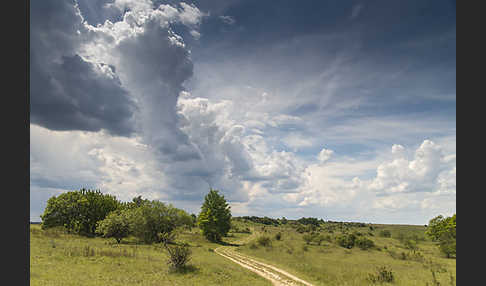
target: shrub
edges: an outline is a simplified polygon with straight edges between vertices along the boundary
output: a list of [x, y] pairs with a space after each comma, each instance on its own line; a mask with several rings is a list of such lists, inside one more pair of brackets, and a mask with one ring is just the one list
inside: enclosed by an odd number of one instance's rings
[[176, 208], [169, 204], [167, 205], [162, 202], [154, 200], [155, 201], [145, 201], [138, 207], [129, 210], [128, 215], [130, 222], [130, 229], [134, 236], [135, 236], [146, 243], [161, 242], [168, 242], [172, 236], [171, 233], [178, 227], [191, 224], [192, 218], [185, 211]]
[[355, 244], [356, 236], [353, 234], [341, 234], [343, 235], [339, 235], [336, 239], [339, 245], [345, 248], [351, 249], [354, 245]]
[[384, 266], [383, 267], [379, 267], [377, 270], [377, 274], [369, 274], [368, 276], [368, 280], [372, 283], [380, 283], [387, 282], [389, 283], [394, 282], [394, 275], [392, 271], [386, 268], [388, 267]]
[[169, 255], [168, 263], [171, 269], [176, 270], [176, 271], [181, 270], [186, 266], [187, 262], [191, 259], [190, 254], [191, 256], [191, 251], [186, 243], [182, 245], [177, 245], [173, 246], [165, 245], [166, 250], [168, 251]]
[[310, 244], [310, 243], [313, 239], [314, 238], [312, 234], [307, 234], [303, 235], [303, 238], [306, 243], [306, 244]]
[[281, 240], [281, 238], [282, 234], [279, 232], [275, 235], [275, 239], [277, 240]]
[[257, 243], [262, 246], [267, 247], [271, 246], [271, 241], [270, 237], [266, 236], [261, 236], [257, 239]]
[[365, 237], [360, 237], [356, 239], [355, 243], [360, 249], [365, 250], [374, 247], [374, 242], [371, 240]]
[[120, 243], [123, 238], [127, 237], [130, 233], [130, 222], [128, 216], [127, 211], [114, 211], [109, 214], [105, 219], [99, 222], [96, 229], [96, 233], [98, 233], [107, 238], [111, 238], [111, 237], [115, 239], [117, 243]]
[[[326, 236], [322, 235], [323, 234], [320, 234], [316, 235], [313, 239], [313, 240], [317, 245], [321, 245], [322, 242], [326, 240], [327, 240]], [[329, 238], [330, 240], [330, 237]]]
[[388, 230], [382, 230], [379, 232], [379, 236], [383, 237], [387, 237], [387, 238], [391, 237], [391, 232]]
[[414, 240], [410, 239], [406, 239], [404, 243], [404, 244], [406, 248], [415, 252], [417, 250], [418, 250], [417, 242]]
[[258, 247], [256, 243], [254, 242], [250, 242], [249, 244], [249, 248], [252, 249], [257, 249]]

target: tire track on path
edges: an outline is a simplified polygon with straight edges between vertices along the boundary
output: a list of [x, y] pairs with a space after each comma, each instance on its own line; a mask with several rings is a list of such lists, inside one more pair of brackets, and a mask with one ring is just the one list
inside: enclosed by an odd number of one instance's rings
[[[233, 250], [237, 247], [231, 246], [221, 246], [215, 249], [215, 251], [218, 254], [263, 277], [271, 281], [273, 285], [278, 286], [299, 286], [303, 285], [308, 286], [313, 286], [312, 284], [297, 277], [291, 274], [272, 265], [267, 264], [256, 260], [246, 255], [243, 255]], [[247, 242], [251, 239], [257, 235], [254, 231], [253, 234], [237, 242], [239, 244], [243, 244]]]

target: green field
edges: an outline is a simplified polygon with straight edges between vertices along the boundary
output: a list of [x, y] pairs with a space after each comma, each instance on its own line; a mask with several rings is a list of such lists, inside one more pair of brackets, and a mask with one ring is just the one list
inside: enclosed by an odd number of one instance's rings
[[[271, 238], [271, 246], [262, 246], [254, 240], [235, 249], [241, 253], [276, 266], [315, 285], [372, 285], [367, 276], [377, 273], [377, 267], [386, 266], [393, 272], [394, 282], [380, 285], [455, 285], [456, 269], [456, 260], [444, 257], [435, 244], [426, 238], [424, 226], [390, 225], [373, 225], [373, 231], [368, 227], [348, 227], [347, 230], [338, 228], [330, 231], [326, 223], [316, 230], [325, 235], [329, 235], [331, 241], [323, 241], [320, 246], [314, 243], [308, 244], [303, 240], [304, 233], [299, 233], [291, 225], [269, 226], [243, 220], [233, 220], [233, 225], [240, 230], [247, 227], [251, 229], [253, 238], [264, 235]], [[270, 282], [226, 259], [218, 255], [213, 251], [219, 244], [209, 242], [200, 234], [198, 229], [186, 230], [178, 234], [176, 242], [188, 242], [192, 253], [192, 258], [186, 270], [181, 273], [171, 272], [167, 264], [167, 252], [157, 244], [147, 245], [136, 243], [134, 238], [125, 239], [121, 244], [116, 244], [114, 239], [92, 238], [68, 234], [57, 229], [41, 230], [40, 225], [30, 225], [30, 285], [271, 285]], [[374, 241], [376, 247], [363, 251], [357, 247], [347, 249], [340, 246], [333, 239], [343, 231], [358, 232]], [[408, 249], [403, 242], [399, 240], [400, 233], [407, 238], [414, 234], [418, 241], [415, 251]], [[229, 243], [246, 238], [251, 234], [231, 232], [229, 236], [223, 240]], [[385, 229], [390, 230], [392, 237], [380, 237], [379, 232]], [[275, 238], [276, 232], [282, 233], [280, 241]]]
[[[115, 244], [113, 239], [98, 238], [90, 238], [74, 235], [70, 235], [58, 230], [41, 230], [39, 225], [30, 225], [30, 285], [159, 285], [271, 285], [271, 283], [252, 272], [241, 267], [212, 252], [220, 245], [206, 241], [197, 228], [179, 235], [177, 242], [189, 242], [192, 253], [192, 258], [185, 273], [175, 273], [170, 271], [166, 261], [168, 256], [166, 252], [158, 245], [147, 245], [135, 244], [134, 240], [128, 239], [119, 245]], [[243, 236], [235, 233], [234, 237], [225, 238], [228, 242]]]
[[[238, 248], [240, 252], [264, 262], [274, 265], [315, 285], [372, 285], [367, 279], [369, 274], [375, 274], [379, 266], [385, 266], [392, 271], [395, 279], [394, 283], [385, 283], [380, 285], [455, 285], [456, 279], [456, 260], [444, 257], [434, 242], [425, 239], [425, 226], [401, 225], [372, 225], [374, 230], [370, 230], [369, 225], [365, 227], [350, 227], [347, 232], [359, 232], [375, 242], [375, 248], [365, 250], [355, 247], [348, 249], [341, 247], [334, 242], [334, 238], [342, 232], [335, 230], [331, 233], [324, 231], [320, 232], [331, 236], [331, 241], [323, 241], [320, 246], [315, 243], [307, 244], [303, 238], [303, 234], [296, 232], [291, 226], [266, 226], [263, 231], [261, 225], [256, 228], [263, 235], [273, 238], [270, 247], [261, 246], [255, 241]], [[415, 252], [409, 249], [398, 239], [400, 233], [407, 237], [415, 234], [419, 239]], [[391, 237], [380, 237], [379, 232], [385, 229], [390, 230]], [[276, 241], [275, 236], [278, 231], [282, 234], [281, 239]]]

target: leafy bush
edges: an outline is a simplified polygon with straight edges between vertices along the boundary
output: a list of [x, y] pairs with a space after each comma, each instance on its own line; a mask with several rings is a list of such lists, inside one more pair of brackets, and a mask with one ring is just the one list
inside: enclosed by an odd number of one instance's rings
[[453, 216], [445, 218], [440, 215], [430, 220], [427, 228], [426, 233], [433, 241], [437, 241], [440, 249], [448, 258], [456, 256], [456, 213]]
[[128, 214], [126, 210], [121, 211], [117, 210], [117, 211], [112, 212], [103, 220], [99, 222], [96, 229], [96, 233], [100, 234], [107, 239], [111, 237], [115, 239], [117, 243], [120, 243], [123, 238], [127, 237], [130, 233], [130, 222], [128, 216]]
[[172, 232], [178, 227], [191, 225], [192, 221], [191, 217], [185, 211], [176, 208], [169, 204], [167, 205], [162, 202], [154, 200], [155, 201], [145, 201], [138, 207], [130, 209], [129, 208], [127, 217], [130, 222], [130, 229], [134, 236], [135, 236], [146, 243], [161, 242], [168, 242], [168, 240], [173, 239]]
[[373, 241], [365, 237], [361, 236], [362, 237], [357, 238], [355, 242], [355, 243], [360, 249], [365, 250], [371, 248], [375, 246]]
[[343, 234], [338, 236], [337, 236], [336, 240], [339, 245], [345, 248], [351, 249], [355, 245], [356, 237], [354, 234]]
[[389, 283], [394, 282], [394, 275], [392, 271], [390, 270], [385, 266], [381, 267], [380, 266], [377, 270], [377, 274], [369, 274], [368, 276], [368, 280], [372, 283], [380, 283], [387, 282]]
[[279, 231], [275, 236], [276, 241], [277, 240], [281, 240], [282, 235]]

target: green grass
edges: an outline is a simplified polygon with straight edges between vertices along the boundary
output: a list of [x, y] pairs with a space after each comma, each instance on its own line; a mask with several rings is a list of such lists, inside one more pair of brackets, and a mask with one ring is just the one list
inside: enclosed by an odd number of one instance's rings
[[[133, 239], [128, 239], [120, 245], [114, 244], [114, 239], [90, 238], [67, 234], [57, 230], [42, 231], [39, 225], [30, 225], [30, 285], [37, 285], [272, 285], [268, 281], [211, 251], [220, 245], [206, 241], [197, 230], [187, 231], [179, 235], [177, 242], [189, 242], [192, 253], [192, 258], [183, 272], [170, 272], [167, 263], [167, 253], [159, 245], [137, 245]], [[228, 243], [249, 234], [235, 234], [227, 239]]]
[[[456, 259], [446, 259], [440, 252], [436, 244], [426, 239], [424, 226], [395, 225], [373, 225], [373, 232], [367, 227], [342, 228], [322, 226], [320, 233], [331, 236], [331, 241], [323, 241], [320, 245], [304, 243], [303, 235], [289, 225], [276, 227], [236, 220], [232, 223], [241, 230], [247, 227], [252, 230], [252, 234], [231, 232], [224, 240], [229, 243], [248, 238], [251, 242], [237, 248], [239, 252], [276, 266], [316, 285], [372, 285], [367, 279], [371, 273], [377, 275], [378, 266], [392, 270], [395, 281], [384, 285], [434, 285], [434, 277], [443, 286], [456, 284]], [[133, 238], [126, 239], [118, 246], [114, 239], [90, 238], [67, 234], [58, 230], [42, 231], [39, 225], [31, 225], [30, 245], [31, 249], [30, 264], [30, 285], [272, 285], [268, 281], [215, 253], [214, 249], [221, 245], [207, 241], [196, 228], [178, 234], [177, 243], [189, 243], [192, 254], [192, 258], [187, 268], [179, 273], [169, 271], [166, 251], [157, 244], [149, 245], [138, 244]], [[356, 231], [374, 241], [376, 247], [368, 250], [362, 250], [357, 247], [346, 249], [339, 246], [334, 239], [344, 231], [351, 233]], [[418, 248], [415, 253], [407, 248], [400, 236], [418, 238]], [[258, 243], [258, 238], [263, 235], [271, 239], [271, 246], [265, 247]], [[390, 238], [380, 237], [379, 232], [386, 229], [392, 233]], [[278, 231], [282, 234], [280, 240], [276, 240], [275, 235]], [[333, 229], [332, 233], [325, 229]]]
[[[272, 238], [272, 247], [264, 247], [258, 244], [256, 240], [238, 248], [240, 252], [274, 265], [316, 285], [372, 285], [367, 279], [370, 274], [377, 274], [378, 267], [385, 266], [393, 271], [395, 282], [382, 285], [428, 285], [433, 285], [433, 270], [437, 280], [442, 285], [455, 285], [456, 269], [456, 260], [444, 258], [434, 243], [425, 239], [425, 226], [389, 225], [373, 225], [375, 230], [371, 231], [368, 227], [356, 227], [349, 229], [348, 234], [356, 230], [375, 242], [376, 249], [362, 250], [357, 247], [346, 249], [341, 247], [333, 240], [331, 242], [325, 241], [319, 246], [315, 244], [306, 245], [302, 235], [289, 226], [265, 227], [266, 232], [261, 231], [261, 226], [253, 228], [262, 234]], [[399, 232], [408, 237], [414, 235], [419, 238], [418, 249], [415, 253], [405, 247], [404, 243], [398, 240]], [[389, 229], [392, 234], [391, 238], [378, 237], [378, 232], [383, 229]], [[332, 233], [321, 230], [324, 235], [329, 234], [334, 239], [342, 231], [336, 230]], [[274, 235], [278, 232], [282, 232], [281, 240], [276, 240]], [[373, 237], [367, 233], [373, 233]]]

